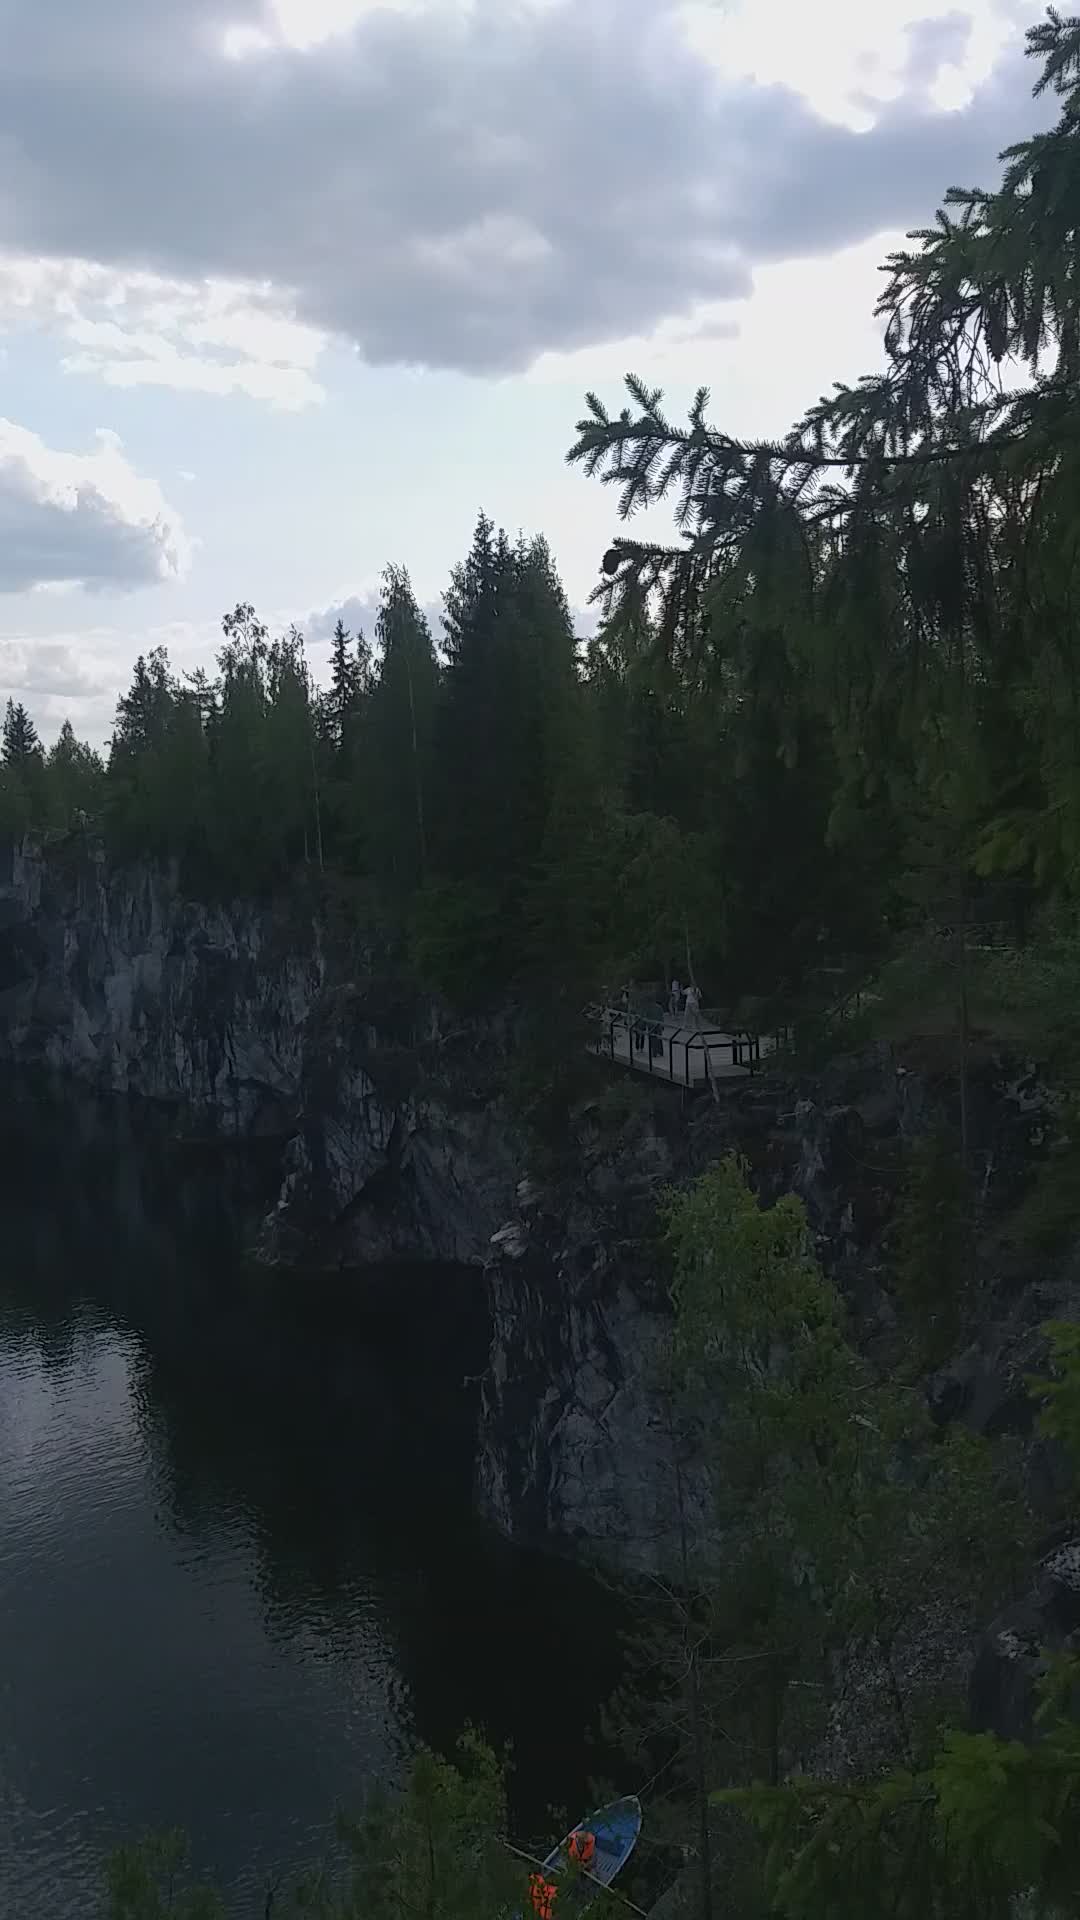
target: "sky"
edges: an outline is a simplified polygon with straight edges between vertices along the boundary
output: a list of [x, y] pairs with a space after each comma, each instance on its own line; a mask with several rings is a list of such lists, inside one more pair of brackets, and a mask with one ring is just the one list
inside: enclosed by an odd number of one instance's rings
[[382, 567], [402, 562], [432, 613], [482, 509], [507, 530], [546, 533], [580, 622], [616, 521], [614, 494], [564, 461], [589, 389], [617, 407], [628, 370], [661, 387], [676, 417], [705, 381], [716, 423], [736, 435], [780, 434], [835, 380], [853, 380], [880, 364], [879, 263], [912, 227], [928, 225], [948, 185], [993, 184], [999, 150], [1045, 122], [1022, 34], [1044, 9], [1026, 0], [630, 0], [30, 0], [0, 1], [0, 695], [24, 701], [48, 740], [64, 718], [100, 745], [137, 653], [163, 643], [179, 670], [212, 665], [223, 612], [245, 599], [275, 628], [298, 622], [319, 675], [337, 614], [370, 635]]

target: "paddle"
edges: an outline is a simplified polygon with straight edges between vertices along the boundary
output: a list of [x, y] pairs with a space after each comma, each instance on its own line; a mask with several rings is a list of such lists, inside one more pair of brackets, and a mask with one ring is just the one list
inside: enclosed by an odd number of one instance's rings
[[[642, 1920], [648, 1920], [648, 1916], [622, 1893], [603, 1882], [583, 1867], [578, 1866], [575, 1875], [593, 1883], [603, 1895], [607, 1895], [619, 1901]], [[502, 1842], [512, 1853], [545, 1872], [552, 1871], [544, 1861], [517, 1847], [507, 1840]]]

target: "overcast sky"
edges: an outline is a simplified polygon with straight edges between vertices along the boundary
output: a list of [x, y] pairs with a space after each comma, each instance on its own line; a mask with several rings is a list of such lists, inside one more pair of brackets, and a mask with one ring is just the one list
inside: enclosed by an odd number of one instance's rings
[[856, 378], [881, 358], [873, 311], [880, 259], [909, 227], [928, 223], [947, 185], [992, 183], [997, 151], [1038, 123], [1022, 31], [1043, 9], [1025, 0], [981, 0], [936, 11], [928, 0], [447, 0], [0, 0], [0, 496], [0, 694], [24, 699], [49, 738], [63, 717], [100, 742], [137, 651], [164, 641], [178, 665], [210, 664], [223, 610], [249, 598], [268, 621], [304, 624], [318, 671], [337, 607], [365, 619], [385, 562], [405, 562], [421, 600], [436, 605], [482, 505], [499, 523], [548, 534], [573, 603], [583, 605], [614, 524], [613, 495], [563, 463], [588, 387], [615, 402], [625, 370], [664, 386], [675, 410], [706, 380], [717, 420], [734, 433], [779, 433], [836, 378]]

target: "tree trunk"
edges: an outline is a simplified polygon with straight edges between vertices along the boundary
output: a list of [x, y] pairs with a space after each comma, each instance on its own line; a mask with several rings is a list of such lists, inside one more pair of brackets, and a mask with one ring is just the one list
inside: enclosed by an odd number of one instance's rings
[[967, 902], [962, 898], [960, 925], [958, 931], [958, 1024], [960, 1135], [960, 1156], [965, 1179], [970, 1175], [969, 1074], [969, 1049], [970, 1037], [968, 979]]
[[421, 881], [426, 877], [427, 856], [422, 784], [419, 756], [412, 669], [406, 647], [405, 660], [410, 711], [412, 755]]
[[314, 763], [314, 755], [312, 755], [313, 785], [313, 793], [316, 835], [316, 847], [317, 859], [320, 872], [324, 872], [324, 854], [321, 815], [321, 795]]
[[[700, 1909], [701, 1920], [713, 1920], [711, 1845], [709, 1825], [709, 1806], [699, 1662], [695, 1648], [689, 1662], [691, 1728], [698, 1818], [701, 1904]], [[688, 1600], [690, 1592], [689, 1553], [684, 1486], [678, 1444], [672, 1422], [672, 1432], [679, 1528], [681, 1568], [684, 1594]]]
[[776, 1654], [774, 1650], [769, 1656], [768, 1667], [768, 1729], [769, 1782], [772, 1787], [780, 1786], [780, 1745], [781, 1683]]

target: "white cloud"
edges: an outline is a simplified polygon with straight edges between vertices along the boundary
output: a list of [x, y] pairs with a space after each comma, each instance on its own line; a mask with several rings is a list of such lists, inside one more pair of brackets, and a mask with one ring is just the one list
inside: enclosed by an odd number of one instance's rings
[[135, 658], [160, 645], [167, 649], [176, 672], [183, 673], [200, 666], [210, 669], [221, 638], [220, 624], [177, 621], [131, 631], [109, 626], [93, 626], [78, 631], [66, 630], [41, 638], [18, 633], [0, 634], [0, 705], [10, 696], [24, 701], [45, 743], [51, 743], [64, 719], [70, 719], [77, 734], [99, 748], [106, 744], [112, 732], [118, 694], [129, 685]]
[[803, 0], [770, 0], [766, 15], [758, 0], [741, 0], [741, 4], [717, 4], [715, 0], [683, 0], [683, 28], [696, 50], [730, 81], [745, 80], [759, 86], [781, 86], [798, 92], [823, 116], [856, 129], [870, 125], [882, 107], [915, 85], [939, 110], [969, 105], [976, 88], [985, 83], [1002, 54], [1018, 43], [1024, 26], [1045, 11], [1040, 0], [1021, 0], [1011, 13], [991, 0], [975, 0], [929, 13], [924, 0], [877, 0], [871, 9], [857, 0], [833, 0], [811, 7]]
[[[378, 653], [377, 618], [381, 594], [380, 582], [376, 579], [340, 592], [330, 603], [308, 612], [306, 616], [280, 615], [271, 624], [274, 630], [282, 630], [294, 621], [305, 637], [307, 659], [317, 680], [324, 683], [328, 680], [333, 632], [339, 618], [350, 635], [363, 634], [374, 655]], [[420, 600], [420, 607], [428, 622], [437, 648], [442, 640], [442, 600]]]
[[81, 638], [78, 644], [61, 640], [42, 641], [0, 638], [0, 685], [4, 690], [4, 698], [10, 692], [23, 697], [82, 701], [109, 691], [109, 672], [92, 661]]
[[190, 562], [190, 544], [179, 516], [170, 507], [155, 480], [137, 474], [126, 459], [117, 435], [99, 428], [94, 452], [74, 453], [49, 448], [33, 431], [0, 419], [0, 593], [78, 585], [90, 589], [126, 589], [185, 576]]
[[[363, 633], [369, 644], [374, 644], [380, 589], [377, 581], [352, 589], [344, 590], [326, 606], [310, 611], [305, 618], [296, 617], [296, 623], [311, 646], [318, 649], [328, 648], [336, 625], [340, 619], [350, 634]], [[432, 609], [428, 607], [429, 619]]]
[[320, 397], [312, 370], [327, 335], [351, 341], [369, 362], [490, 373], [522, 371], [544, 352], [565, 352], [651, 331], [702, 306], [746, 298], [762, 265], [830, 252], [927, 218], [951, 179], [993, 178], [996, 152], [1038, 120], [1015, 27], [987, 0], [922, 19], [910, 0], [884, 0], [881, 20], [838, 0], [807, 11], [805, 0], [745, 0], [734, 10], [675, 0], [531, 0], [363, 6], [356, 0], [102, 0], [51, 0], [46, 12], [0, 0], [5, 56], [0, 72], [5, 187], [0, 196], [0, 246], [68, 275], [69, 367], [128, 387], [153, 383], [248, 395], [290, 409]]
[[186, 281], [142, 271], [118, 273], [86, 259], [43, 260], [24, 255], [0, 255], [0, 332], [45, 326], [55, 329], [71, 349], [60, 362], [65, 372], [95, 375], [116, 388], [159, 386], [224, 395], [238, 392], [282, 410], [295, 411], [324, 401], [326, 391], [312, 376], [326, 343], [325, 333], [296, 321], [281, 298], [265, 286], [245, 286], [220, 280]]

